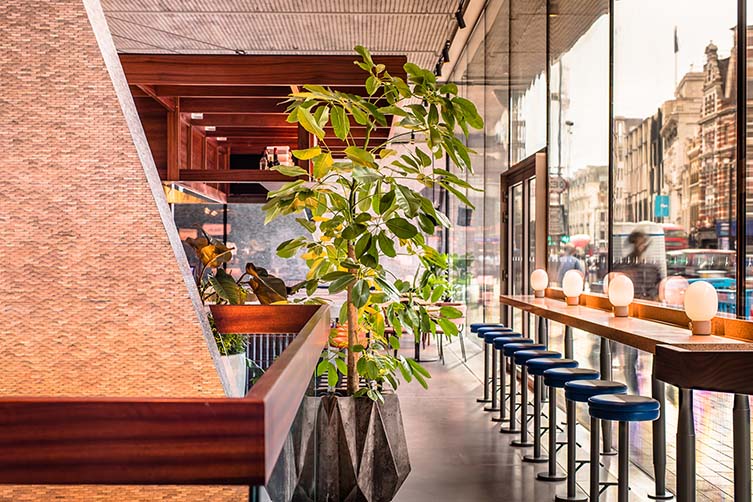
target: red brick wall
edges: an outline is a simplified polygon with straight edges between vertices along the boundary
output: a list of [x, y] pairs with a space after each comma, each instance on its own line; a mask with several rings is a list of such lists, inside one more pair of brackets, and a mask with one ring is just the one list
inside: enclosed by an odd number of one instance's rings
[[[0, 395], [135, 396], [222, 396], [223, 392], [199, 318], [192, 302], [93, 31], [81, 0], [3, 0], [0, 4], [0, 122], [3, 126], [4, 146], [0, 151], [0, 253], [4, 261], [0, 304]], [[240, 500], [246, 488], [0, 487], [0, 500], [230, 500]]]

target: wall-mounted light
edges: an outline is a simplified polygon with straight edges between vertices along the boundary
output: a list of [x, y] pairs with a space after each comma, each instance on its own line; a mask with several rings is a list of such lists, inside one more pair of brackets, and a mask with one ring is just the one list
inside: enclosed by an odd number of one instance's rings
[[689, 285], [684, 295], [684, 306], [685, 312], [691, 321], [691, 330], [694, 335], [711, 335], [711, 319], [717, 314], [718, 308], [718, 295], [716, 289], [709, 283], [705, 281], [696, 281]]
[[217, 142], [221, 141], [227, 141], [227, 137], [217, 137], [215, 138]]
[[205, 131], [208, 132], [212, 132], [216, 131], [216, 126], [205, 126]]
[[442, 58], [441, 62], [445, 63], [449, 63], [450, 61], [450, 52], [451, 42], [450, 40], [446, 40], [441, 52], [442, 56]]
[[203, 118], [203, 113], [191, 113], [189, 117], [193, 120], [202, 120]]
[[612, 278], [609, 284], [608, 291], [608, 296], [611, 304], [612, 304], [615, 317], [627, 317], [629, 314], [629, 306], [632, 302], [634, 298], [634, 286], [632, 281], [628, 276], [620, 274]]
[[566, 298], [567, 305], [574, 306], [579, 305], [579, 297], [583, 291], [583, 276], [580, 271], [572, 269], [566, 272], [562, 281], [562, 288]]
[[534, 292], [534, 296], [537, 298], [543, 298], [545, 295], [545, 291], [548, 286], [549, 282], [549, 278], [547, 272], [543, 269], [537, 269], [532, 272], [530, 279], [531, 288], [532, 288]]
[[436, 77], [440, 77], [442, 73], [442, 59], [440, 58], [435, 66], [434, 73], [434, 74]]
[[235, 54], [238, 55], [245, 55], [248, 53], [245, 50], [241, 49], [234, 49]]
[[463, 29], [467, 26], [466, 25], [463, 14], [463, 0], [460, 0], [458, 8], [455, 14], [455, 17], [457, 21], [459, 29]]

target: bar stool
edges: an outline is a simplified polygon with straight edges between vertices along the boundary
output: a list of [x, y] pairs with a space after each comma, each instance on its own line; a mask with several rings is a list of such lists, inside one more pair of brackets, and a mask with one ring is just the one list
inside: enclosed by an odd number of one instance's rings
[[478, 336], [484, 339], [485, 352], [490, 352], [492, 361], [491, 370], [491, 377], [490, 379], [492, 383], [491, 400], [491, 404], [483, 409], [485, 411], [494, 412], [499, 411], [498, 394], [498, 384], [497, 359], [495, 358], [492, 350], [493, 342], [496, 338], [507, 336], [509, 335], [519, 337], [522, 339], [522, 335], [513, 332], [507, 328], [502, 329], [486, 330], [482, 328], [483, 332], [479, 332]]
[[657, 400], [647, 397], [635, 395], [615, 394], [595, 395], [588, 399], [589, 411], [591, 418], [591, 437], [590, 460], [591, 464], [590, 483], [590, 502], [598, 502], [601, 491], [601, 484], [599, 480], [599, 428], [601, 420], [619, 421], [618, 444], [618, 502], [628, 502], [629, 484], [628, 480], [629, 476], [629, 432], [628, 423], [640, 421], [654, 421], [658, 419], [660, 414], [660, 404]]
[[[555, 501], [587, 501], [585, 497], [578, 496], [576, 490], [576, 454], [575, 449], [576, 437], [576, 402], [587, 402], [592, 397], [604, 394], [626, 394], [627, 386], [619, 382], [604, 380], [593, 380], [573, 380], [565, 383], [565, 394], [567, 405], [568, 433], [567, 478], [567, 496], [555, 496]], [[565, 371], [561, 369], [548, 371]], [[596, 464], [598, 465], [598, 458]]]
[[[514, 359], [515, 353], [522, 350], [545, 350], [546, 346], [542, 344], [537, 344], [525, 338], [523, 342], [507, 344], [503, 349], [504, 356], [510, 358], [510, 374], [509, 425], [507, 428], [503, 427], [500, 430], [501, 433], [517, 433], [521, 431], [516, 425], [515, 415], [516, 405], [516, 365]], [[523, 407], [527, 399], [527, 384], [521, 380], [521, 407], [526, 411]], [[515, 444], [515, 446], [523, 446], [521, 445]]]
[[[561, 353], [544, 349], [526, 349], [515, 352], [514, 356], [515, 364], [521, 365], [521, 435], [519, 441], [512, 441], [510, 445], [522, 447], [535, 446], [535, 439], [533, 443], [529, 442], [528, 437], [528, 377], [528, 361], [538, 358], [561, 358]], [[534, 421], [539, 421], [539, 433], [540, 431], [540, 411], [541, 405], [540, 401], [541, 397], [536, 388], [536, 380], [534, 380], [534, 400], [538, 399], [538, 407], [535, 406]], [[529, 461], [533, 461], [529, 455]], [[545, 345], [543, 344], [534, 344], [537, 345]]]
[[[484, 344], [484, 374], [483, 397], [477, 399], [477, 402], [486, 403], [490, 403], [489, 392], [489, 362], [490, 350], [488, 345]], [[511, 330], [500, 323], [471, 323], [470, 328], [472, 333], [476, 333], [481, 338], [483, 338], [483, 332], [488, 330], [484, 328], [511, 331]]]
[[[572, 481], [564, 474], [557, 472], [556, 455], [552, 453], [556, 451], [556, 427], [557, 421], [556, 410], [557, 388], [564, 388], [567, 382], [578, 380], [595, 380], [599, 378], [599, 371], [583, 368], [552, 368], [544, 371], [544, 384], [552, 389], [549, 394], [550, 415], [549, 420], [549, 443], [550, 447], [548, 471], [537, 474], [537, 479], [544, 481], [561, 481], [568, 478], [568, 492], [575, 498], [575, 478], [573, 474]], [[567, 408], [567, 423], [568, 467], [570, 460], [570, 451], [572, 451], [572, 472], [575, 473], [575, 429], [576, 423], [574, 406]], [[572, 482], [572, 491], [569, 489]]]
[[[532, 455], [525, 456], [523, 460], [528, 462], [541, 463], [547, 461], [547, 457], [542, 456], [541, 451], [541, 438], [542, 434], [541, 419], [542, 412], [541, 408], [543, 389], [543, 375], [546, 370], [554, 368], [578, 368], [578, 362], [572, 359], [564, 359], [559, 355], [555, 357], [543, 357], [528, 360], [526, 364], [529, 374], [534, 375], [534, 450]], [[549, 406], [549, 457], [554, 463], [554, 473], [556, 476], [556, 404], [550, 397]]]
[[[504, 347], [511, 343], [533, 343], [533, 340], [524, 337], [517, 333], [510, 333], [510, 336], [507, 335], [493, 339], [493, 349], [499, 352], [499, 371], [500, 393], [500, 404], [499, 408], [500, 412], [498, 417], [492, 419], [492, 421], [499, 422], [507, 421], [505, 402], [509, 397], [506, 391], [507, 386], [506, 381], [507, 374], [506, 361], [504, 353]], [[493, 353], [492, 357], [496, 357]]]

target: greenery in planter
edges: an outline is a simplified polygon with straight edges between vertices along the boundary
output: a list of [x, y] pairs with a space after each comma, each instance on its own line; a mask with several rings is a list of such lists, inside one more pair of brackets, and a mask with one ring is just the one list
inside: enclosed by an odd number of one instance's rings
[[[310, 267], [304, 285], [310, 296], [321, 282], [328, 283], [330, 294], [346, 290], [348, 295], [339, 318], [348, 320], [347, 363], [340, 357], [324, 358], [318, 369], [336, 380], [338, 367], [347, 377], [347, 393], [366, 396], [380, 401], [385, 382], [397, 388], [399, 374], [408, 382], [414, 378], [425, 386], [429, 373], [414, 360], [391, 355], [404, 331], [418, 338], [423, 333], [435, 333], [439, 328], [448, 335], [457, 335], [457, 327], [451, 320], [462, 315], [456, 308], [427, 309], [424, 303], [440, 301], [447, 286], [438, 287], [437, 269], [444, 275], [448, 260], [427, 244], [427, 237], [451, 222], [415, 188], [440, 186], [471, 207], [463, 191], [474, 188], [453, 173], [434, 165], [447, 154], [459, 169], [471, 170], [469, 151], [455, 131], [468, 135], [469, 128], [482, 129], [483, 122], [472, 102], [459, 96], [456, 84], [438, 84], [432, 72], [406, 63], [407, 81], [391, 75], [383, 65], [374, 63], [366, 48], [355, 48], [362, 59], [354, 63], [365, 71], [365, 87], [372, 100], [318, 86], [305, 86], [303, 91], [291, 94], [288, 122], [297, 123], [318, 138], [319, 146], [292, 152], [298, 159], [311, 161], [313, 169], [311, 182], [298, 179], [269, 194], [265, 207], [267, 222], [281, 215], [308, 211], [313, 217], [296, 220], [310, 233], [282, 243], [277, 249], [280, 257], [301, 256]], [[399, 253], [418, 257], [422, 265], [411, 282], [396, 279], [380, 262], [380, 255], [394, 257]], [[382, 142], [367, 139], [377, 126], [388, 126], [388, 116], [397, 116], [397, 126], [405, 131]], [[336, 136], [346, 144], [345, 159], [336, 159], [325, 141], [324, 127], [332, 127]], [[401, 152], [396, 149], [412, 134], [424, 138], [428, 150], [418, 144]], [[365, 144], [357, 143], [350, 131], [351, 120], [367, 129]], [[300, 167], [279, 166], [274, 169], [289, 176], [307, 176], [309, 172]], [[384, 334], [387, 323], [395, 329], [397, 337]], [[357, 334], [368, 334], [368, 344], [364, 344]], [[359, 375], [367, 384], [359, 389]]]

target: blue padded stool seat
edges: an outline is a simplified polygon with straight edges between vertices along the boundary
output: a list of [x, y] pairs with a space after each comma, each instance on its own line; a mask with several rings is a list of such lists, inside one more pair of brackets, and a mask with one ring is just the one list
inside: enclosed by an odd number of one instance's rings
[[505, 335], [493, 339], [493, 343], [494, 349], [498, 350], [502, 350], [505, 345], [512, 343], [533, 343], [533, 340], [525, 338], [521, 336], [511, 332], [510, 336]]
[[504, 327], [481, 327], [483, 328], [479, 328], [476, 332], [479, 337], [483, 337], [485, 333], [496, 332], [510, 332], [514, 331], [510, 328]]
[[526, 364], [527, 365], [529, 374], [536, 376], [543, 376], [546, 370], [554, 368], [578, 368], [578, 363], [576, 360], [557, 357], [542, 357], [528, 360]]
[[598, 380], [601, 374], [596, 370], [576, 367], [577, 368], [553, 368], [544, 371], [544, 384], [550, 387], [563, 388], [567, 382], [579, 380]]
[[603, 394], [625, 394], [627, 391], [627, 386], [620, 382], [605, 380], [577, 380], [565, 383], [565, 395], [566, 399], [578, 402], [587, 402], [591, 397]]
[[494, 327], [505, 328], [505, 325], [501, 323], [471, 323], [470, 325], [470, 329], [473, 333], [477, 332], [479, 328], [488, 327]]
[[514, 357], [515, 363], [520, 365], [525, 364], [530, 360], [538, 358], [552, 358], [561, 357], [561, 354], [559, 352], [542, 349], [526, 349], [519, 351], [515, 352]]
[[479, 337], [483, 338], [485, 342], [491, 344], [494, 339], [501, 337], [518, 337], [522, 338], [522, 334], [510, 331], [508, 332], [502, 332], [495, 331], [491, 332], [486, 332], [482, 334], [479, 334]]
[[660, 403], [656, 400], [649, 397], [636, 395], [618, 394], [609, 394], [605, 395], [599, 395], [592, 397], [588, 400], [589, 406], [589, 412], [592, 417], [606, 420], [630, 422], [637, 421], [654, 421], [659, 417], [660, 411]]
[[505, 345], [504, 349], [504, 355], [507, 357], [512, 357], [517, 351], [524, 350], [545, 350], [547, 345], [534, 343], [530, 342], [513, 343]]

